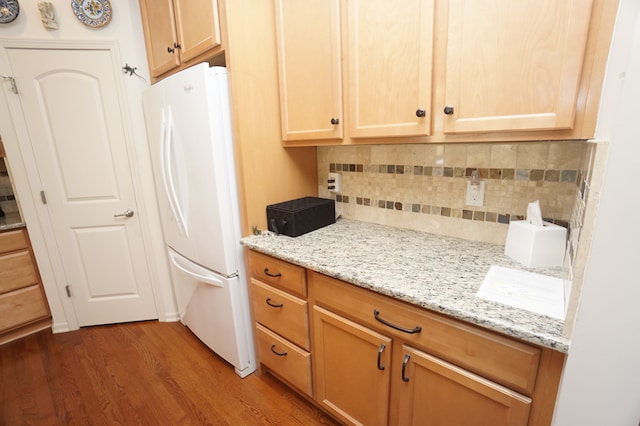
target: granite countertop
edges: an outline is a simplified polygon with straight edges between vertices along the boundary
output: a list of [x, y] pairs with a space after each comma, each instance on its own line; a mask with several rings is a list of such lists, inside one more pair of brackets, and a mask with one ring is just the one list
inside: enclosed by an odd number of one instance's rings
[[5, 216], [0, 217], [0, 232], [7, 230], [25, 227], [27, 225], [23, 221], [19, 213], [6, 213]]
[[[526, 270], [520, 264], [504, 255], [504, 246], [472, 241], [345, 219], [339, 219], [336, 223], [295, 238], [270, 234], [245, 237], [241, 241], [246, 247], [382, 294], [492, 330], [564, 353], [568, 351], [568, 339], [563, 336], [564, 321], [480, 298], [476, 294], [491, 265]], [[562, 268], [530, 270], [547, 275], [562, 276]]]

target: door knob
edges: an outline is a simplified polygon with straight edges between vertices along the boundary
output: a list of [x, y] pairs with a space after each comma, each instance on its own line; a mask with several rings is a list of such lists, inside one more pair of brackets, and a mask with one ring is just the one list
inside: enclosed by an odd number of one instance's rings
[[122, 213], [112, 215], [115, 217], [125, 217], [129, 218], [133, 216], [134, 215], [134, 211], [129, 209], [127, 209], [122, 212]]

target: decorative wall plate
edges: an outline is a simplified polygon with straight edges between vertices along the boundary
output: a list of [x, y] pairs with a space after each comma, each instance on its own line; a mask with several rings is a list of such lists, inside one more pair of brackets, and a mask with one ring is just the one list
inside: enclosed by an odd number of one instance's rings
[[11, 22], [16, 19], [19, 13], [19, 4], [17, 0], [0, 0], [0, 23], [7, 23]]
[[90, 27], [96, 28], [97, 27], [101, 27], [109, 23], [112, 17], [112, 12], [109, 0], [72, 0], [71, 4], [75, 15], [81, 22]]

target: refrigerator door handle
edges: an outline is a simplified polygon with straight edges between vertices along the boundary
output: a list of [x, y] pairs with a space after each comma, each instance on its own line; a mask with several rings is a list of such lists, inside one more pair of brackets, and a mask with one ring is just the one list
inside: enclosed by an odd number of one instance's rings
[[171, 209], [179, 230], [182, 235], [188, 238], [188, 233], [184, 222], [184, 216], [180, 207], [177, 196], [171, 166], [171, 150], [173, 138], [173, 116], [169, 108], [165, 122], [165, 112], [163, 107], [162, 133], [161, 140], [161, 171], [165, 190]]
[[171, 250], [169, 250], [169, 255], [172, 262], [175, 266], [187, 275], [199, 281], [218, 287], [223, 288], [225, 283], [211, 272], [200, 266], [189, 261]]

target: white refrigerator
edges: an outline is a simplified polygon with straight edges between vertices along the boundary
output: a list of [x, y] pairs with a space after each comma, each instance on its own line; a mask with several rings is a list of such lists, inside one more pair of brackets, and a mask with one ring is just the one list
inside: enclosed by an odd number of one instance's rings
[[142, 94], [149, 145], [166, 246], [180, 319], [196, 336], [217, 354], [234, 366], [237, 374], [242, 378], [256, 370], [243, 251], [240, 242], [241, 236], [227, 78], [227, 69], [203, 63], [184, 70], [153, 85]]

